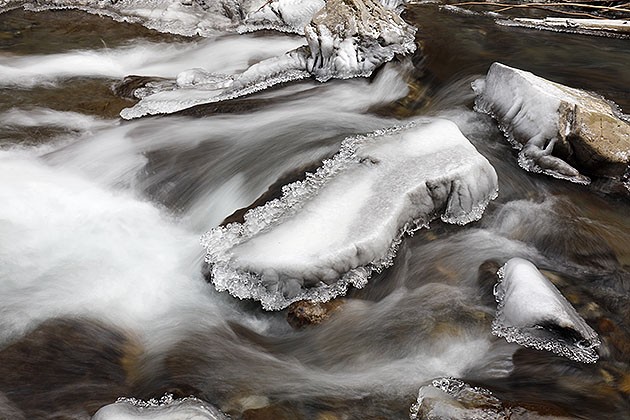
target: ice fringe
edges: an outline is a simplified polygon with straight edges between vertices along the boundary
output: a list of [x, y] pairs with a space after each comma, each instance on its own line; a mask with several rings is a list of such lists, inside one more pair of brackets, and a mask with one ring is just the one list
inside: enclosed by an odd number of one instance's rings
[[465, 224], [480, 218], [489, 201], [497, 196], [497, 178], [495, 170], [450, 121], [438, 119], [427, 119], [402, 127], [389, 129], [343, 140], [339, 153], [324, 162], [315, 173], [307, 173], [305, 180], [284, 186], [282, 197], [247, 212], [243, 222], [212, 229], [202, 237], [202, 244], [207, 249], [206, 260], [211, 267], [211, 280], [219, 291], [227, 290], [236, 297], [258, 299], [265, 310], [279, 310], [298, 300], [326, 301], [346, 293], [348, 286], [363, 287], [373, 272], [390, 266], [404, 234], [411, 234], [438, 216], [448, 223]]
[[511, 258], [498, 272], [499, 281], [495, 286], [494, 292], [497, 303], [497, 312], [492, 328], [493, 334], [526, 347], [550, 351], [579, 362], [594, 363], [599, 358], [596, 350], [600, 344], [599, 336], [583, 319], [550, 281], [543, 276], [533, 263], [520, 258]]
[[203, 401], [193, 397], [189, 397], [175, 400], [171, 394], [167, 394], [158, 400], [152, 399], [147, 401], [130, 398], [121, 397], [115, 403], [107, 405], [98, 410], [91, 420], [127, 420], [140, 419], [163, 420], [185, 419], [206, 420], [228, 420], [229, 418], [218, 409]]

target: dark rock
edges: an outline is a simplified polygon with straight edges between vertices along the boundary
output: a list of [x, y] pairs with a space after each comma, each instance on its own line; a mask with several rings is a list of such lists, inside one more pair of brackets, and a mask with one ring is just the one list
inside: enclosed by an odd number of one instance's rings
[[298, 329], [310, 325], [316, 325], [321, 323], [327, 319], [345, 303], [345, 299], [335, 299], [328, 302], [299, 301], [289, 305], [287, 315], [287, 321], [293, 328]]

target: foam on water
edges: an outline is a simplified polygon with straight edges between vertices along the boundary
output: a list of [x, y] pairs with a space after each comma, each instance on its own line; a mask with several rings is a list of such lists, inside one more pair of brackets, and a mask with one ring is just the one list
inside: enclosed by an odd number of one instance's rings
[[428, 120], [411, 127], [381, 131], [370, 135], [346, 139], [335, 157], [325, 161], [315, 173], [306, 175], [306, 179], [283, 187], [283, 197], [247, 212], [244, 223], [213, 229], [201, 239], [207, 250], [206, 261], [212, 265], [212, 280], [219, 291], [229, 290], [235, 297], [259, 299], [265, 309], [277, 310], [301, 299], [326, 301], [346, 292], [348, 286], [363, 287], [372, 273], [390, 265], [403, 235], [417, 230], [439, 214], [445, 222], [464, 224], [480, 218], [486, 205], [497, 194], [497, 180], [495, 171], [463, 136], [454, 124], [445, 120]]
[[5, 340], [46, 319], [59, 316], [92, 316], [141, 331], [151, 330], [165, 314], [196, 308], [202, 313], [217, 314], [217, 306], [207, 292], [205, 284], [198, 271], [199, 253], [194, 245], [196, 234], [174, 226], [155, 206], [122, 191], [111, 191], [71, 171], [48, 166], [30, 154], [6, 151], [0, 153], [0, 200], [11, 205], [0, 206], [0, 234], [3, 240], [0, 246], [0, 285], [3, 291], [0, 300], [2, 310], [0, 342]]
[[492, 331], [496, 335], [524, 346], [552, 352], [583, 363], [595, 363], [599, 357], [596, 351], [600, 344], [600, 340], [597, 334], [584, 320], [551, 282], [543, 276], [533, 264], [521, 258], [512, 258], [498, 271], [499, 281], [496, 285], [494, 292], [497, 303], [497, 312]]

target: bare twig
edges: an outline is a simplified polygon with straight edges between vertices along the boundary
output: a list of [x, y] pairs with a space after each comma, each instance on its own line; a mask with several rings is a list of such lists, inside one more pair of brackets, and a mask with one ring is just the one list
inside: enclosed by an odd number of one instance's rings
[[272, 3], [275, 0], [266, 0], [256, 11], [256, 13], [260, 12], [263, 8]]
[[571, 2], [536, 3], [516, 4], [500, 3], [492, 2], [470, 1], [468, 2], [456, 3], [457, 6], [470, 5], [496, 7], [502, 8], [495, 11], [499, 12], [516, 8], [532, 8], [556, 11], [562, 13], [561, 11], [549, 8], [551, 7], [572, 7], [589, 9], [607, 11], [616, 11], [630, 13], [630, 9], [625, 8], [618, 6], [605, 6], [581, 3]]

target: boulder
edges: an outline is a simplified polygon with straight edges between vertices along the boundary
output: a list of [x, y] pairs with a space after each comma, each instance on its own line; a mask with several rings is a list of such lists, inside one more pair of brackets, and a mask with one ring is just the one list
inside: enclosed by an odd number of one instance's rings
[[555, 177], [585, 184], [590, 181], [585, 175], [620, 178], [627, 172], [630, 161], [630, 124], [615, 104], [597, 95], [549, 81], [528, 72], [497, 63], [493, 63], [484, 79], [479, 79], [472, 84], [476, 95], [476, 109], [494, 116], [514, 146], [520, 149], [519, 164], [526, 169], [535, 172], [542, 172]]
[[553, 352], [579, 362], [594, 363], [598, 358], [597, 349], [601, 343], [597, 334], [584, 320], [551, 282], [530, 262], [521, 258], [512, 258], [498, 271], [499, 281], [495, 287], [495, 297], [497, 301], [497, 312], [493, 325], [493, 334], [526, 347]]

